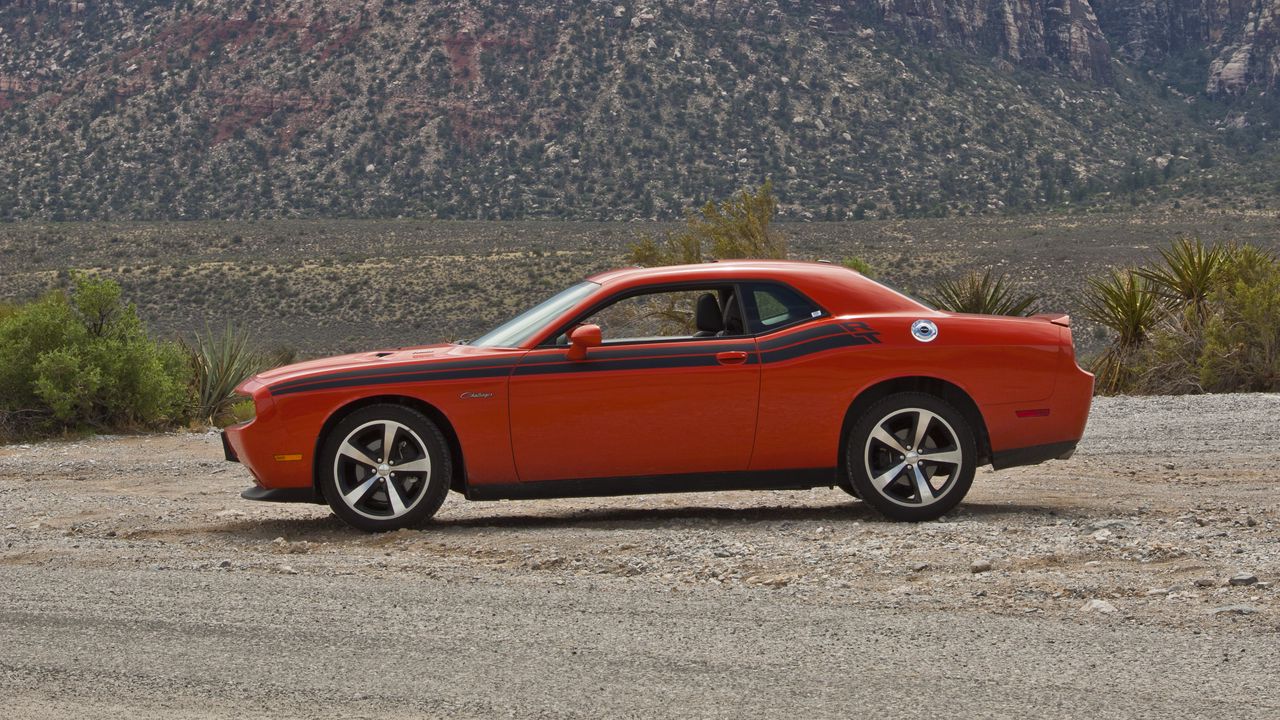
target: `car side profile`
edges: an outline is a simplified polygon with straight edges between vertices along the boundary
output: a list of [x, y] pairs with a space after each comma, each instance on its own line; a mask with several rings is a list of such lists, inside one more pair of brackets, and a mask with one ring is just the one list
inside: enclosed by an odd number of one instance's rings
[[419, 523], [436, 512], [451, 489], [471, 500], [599, 496], [717, 490], [841, 487], [892, 519], [915, 521], [937, 518], [963, 500], [981, 464], [1000, 469], [1070, 456], [1084, 432], [1094, 379], [1076, 364], [1069, 319], [1061, 314], [1014, 318], [939, 312], [849, 269], [824, 263], [735, 261], [602, 272], [562, 291], [471, 342], [395, 349], [304, 362], [257, 374], [237, 389], [253, 401], [255, 417], [223, 431], [225, 455], [247, 466], [256, 484], [241, 495], [250, 500], [325, 502], [347, 523], [367, 531], [386, 531]]

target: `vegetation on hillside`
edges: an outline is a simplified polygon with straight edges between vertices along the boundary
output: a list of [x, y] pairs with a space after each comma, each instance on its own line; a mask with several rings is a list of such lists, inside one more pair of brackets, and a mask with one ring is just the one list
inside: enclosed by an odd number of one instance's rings
[[545, 3], [476, 0], [462, 3], [177, 2], [113, 1], [88, 3], [8, 3], [0, 13], [0, 219], [164, 219], [335, 217], [673, 219], [760, 177], [772, 177], [781, 211], [788, 218], [823, 220], [931, 217], [1180, 201], [1246, 207], [1277, 194], [1271, 114], [1246, 123], [1241, 105], [1169, 90], [1161, 75], [1115, 67], [1112, 85], [1076, 82], [1052, 71], [1010, 67], [990, 56], [906, 39], [868, 3], [689, 3], [657, 0], [646, 7], [579, 0]]

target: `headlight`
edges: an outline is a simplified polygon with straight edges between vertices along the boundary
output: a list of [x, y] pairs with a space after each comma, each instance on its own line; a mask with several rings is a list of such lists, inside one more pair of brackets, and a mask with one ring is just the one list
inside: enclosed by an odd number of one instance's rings
[[227, 407], [226, 416], [227, 424], [239, 424], [248, 422], [252, 420], [256, 417], [256, 405], [254, 400], [251, 396], [238, 394], [232, 396]]

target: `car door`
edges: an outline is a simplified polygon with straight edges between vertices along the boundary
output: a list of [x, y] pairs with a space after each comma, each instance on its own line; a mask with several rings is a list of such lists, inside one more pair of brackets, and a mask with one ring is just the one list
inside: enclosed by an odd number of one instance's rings
[[[733, 284], [707, 286], [649, 287], [613, 296], [565, 328], [582, 324], [601, 325], [602, 345], [590, 349], [582, 360], [569, 359], [563, 334], [549, 345], [533, 349], [523, 358], [510, 379], [511, 442], [520, 482], [658, 476], [747, 470], [755, 434], [760, 372], [756, 342], [732, 316], [726, 331], [722, 309], [737, 317]], [[699, 301], [721, 308], [720, 319], [704, 318], [694, 311]]]

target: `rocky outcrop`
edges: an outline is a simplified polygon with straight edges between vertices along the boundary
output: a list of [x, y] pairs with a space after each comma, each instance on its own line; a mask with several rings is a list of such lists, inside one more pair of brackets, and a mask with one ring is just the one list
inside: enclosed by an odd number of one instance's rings
[[1077, 79], [1104, 82], [1110, 79], [1111, 50], [1089, 0], [878, 0], [883, 22], [918, 43], [984, 51], [1018, 64], [1041, 69], [1060, 69]]
[[1211, 94], [1238, 94], [1252, 86], [1275, 89], [1280, 81], [1280, 0], [1092, 0], [1103, 29], [1120, 59], [1145, 64], [1154, 64], [1183, 53], [1206, 53], [1212, 59], [1205, 68], [1204, 89]]

